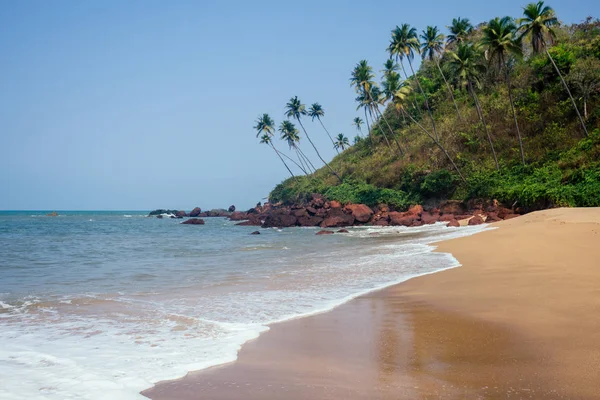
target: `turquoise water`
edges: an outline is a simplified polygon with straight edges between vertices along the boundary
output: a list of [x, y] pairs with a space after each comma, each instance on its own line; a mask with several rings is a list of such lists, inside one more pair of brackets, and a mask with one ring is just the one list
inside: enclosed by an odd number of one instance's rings
[[353, 228], [349, 234], [316, 236], [314, 228], [261, 229], [261, 235], [249, 235], [258, 227], [241, 227], [223, 218], [207, 218], [204, 226], [180, 225], [181, 220], [149, 218], [140, 211], [82, 212], [59, 212], [59, 217], [46, 217], [47, 210], [20, 212], [0, 212], [0, 375], [0, 399], [141, 399], [140, 391], [161, 380], [181, 377], [187, 372], [234, 360], [241, 345], [268, 329], [268, 324], [328, 310], [360, 294], [420, 275], [455, 266], [457, 262], [449, 255], [432, 252], [431, 242], [480, 232], [484, 227], [446, 228], [442, 224], [416, 228]]

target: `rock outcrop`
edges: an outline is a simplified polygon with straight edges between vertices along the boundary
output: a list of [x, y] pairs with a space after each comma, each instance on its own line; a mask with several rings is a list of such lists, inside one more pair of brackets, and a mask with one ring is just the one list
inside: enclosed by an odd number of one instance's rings
[[202, 219], [198, 218], [191, 218], [181, 222], [181, 224], [200, 225], [204, 225], [205, 223], [206, 222]]

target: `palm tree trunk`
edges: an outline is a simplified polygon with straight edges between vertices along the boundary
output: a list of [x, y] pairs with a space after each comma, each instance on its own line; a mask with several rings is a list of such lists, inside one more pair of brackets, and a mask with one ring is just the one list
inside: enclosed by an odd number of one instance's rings
[[319, 121], [321, 125], [326, 132], [331, 141], [334, 146], [335, 151], [336, 149], [337, 154], [339, 154], [339, 152], [337, 148], [335, 146], [335, 142], [328, 131], [325, 127], [320, 118], [317, 118]]
[[318, 150], [310, 138], [302, 123], [300, 119], [299, 118], [297, 119], [305, 134], [315, 151], [317, 155], [321, 160], [327, 167], [331, 172], [333, 174], [337, 177], [340, 183], [342, 183], [343, 182], [341, 178], [325, 160], [323, 159]]
[[429, 106], [427, 97], [425, 93], [420, 84], [420, 82], [414, 71], [411, 60], [407, 56], [411, 71], [419, 88], [424, 97], [425, 103], [426, 108], [430, 117], [435, 135], [437, 140], [439, 141], [439, 137], [433, 116], [431, 110]]
[[312, 167], [312, 172], [315, 172], [316, 170], [316, 169], [310, 160], [301, 149], [302, 148], [298, 147], [297, 148], [304, 160], [308, 168], [308, 166], [310, 166], [309, 171]]
[[412, 120], [420, 129], [424, 131], [429, 138], [437, 145], [451, 163], [461, 179], [465, 183], [467, 183], [459, 168], [458, 167], [443, 145], [428, 131], [408, 113], [406, 113], [410, 120]]
[[367, 110], [365, 106], [364, 110], [365, 116], [365, 120], [367, 125], [368, 131], [368, 135], [370, 143], [372, 148], [374, 147], [374, 142], [372, 136], [368, 118], [367, 114]]
[[505, 72], [506, 76], [506, 80], [508, 87], [508, 92], [513, 116], [517, 132], [520, 149], [521, 159], [523, 166], [525, 166], [525, 158], [522, 139], [514, 106], [514, 104], [512, 95], [512, 91], [510, 78], [510, 74], [507, 66], [505, 66], [506, 70]]
[[[381, 129], [381, 131], [388, 147], [391, 151], [391, 145], [383, 129]], [[374, 105], [370, 108], [369, 113], [372, 115], [372, 109], [378, 109]], [[376, 122], [379, 123], [378, 121], [375, 121], [376, 120], [372, 117], [372, 120]], [[377, 115], [377, 112], [375, 112], [375, 115]]]
[[380, 111], [377, 106], [376, 109], [377, 112], [384, 121], [389, 129], [393, 139], [399, 151], [401, 156], [405, 155], [404, 154], [404, 153], [398, 142], [392, 129], [387, 120], [381, 111]]
[[308, 175], [306, 166], [305, 165], [298, 151], [297, 147], [294, 147], [294, 149], [296, 153], [296, 155], [299, 161], [301, 166], [300, 167], [306, 176], [307, 175]]
[[460, 114], [457, 104], [453, 95], [453, 92], [450, 86], [448, 81], [446, 80], [445, 76], [442, 71], [439, 62], [439, 61], [436, 57], [435, 62], [440, 73], [445, 83], [452, 100], [453, 103], [456, 110], [457, 115], [460, 121], [464, 121], [463, 120]]
[[285, 166], [286, 168], [293, 178], [295, 178], [295, 176], [290, 169], [287, 164], [283, 159], [280, 153], [271, 142], [271, 146], [278, 156], [282, 162]]
[[[413, 98], [412, 103], [413, 107], [419, 116], [420, 118], [420, 113], [417, 105], [418, 103], [416, 95], [416, 93], [412, 92]], [[405, 77], [405, 81], [408, 81], [408, 76], [405, 69], [403, 62], [403, 60], [401, 60], [400, 64]]]
[[474, 100], [477, 112], [481, 122], [482, 122], [487, 138], [489, 142], [497, 170], [499, 170], [499, 165], [495, 150], [493, 144], [491, 137], [487, 128], [487, 126], [480, 104], [470, 81], [468, 83], [468, 87]]
[[547, 46], [543, 42], [543, 46], [547, 56], [548, 56], [560, 78], [560, 79], [568, 94], [575, 110], [580, 121], [582, 127], [586, 136], [590, 136], [585, 125], [584, 121], [581, 116], [577, 107], [574, 99], [569, 89], [567, 84], [564, 79], [552, 57], [548, 51]]

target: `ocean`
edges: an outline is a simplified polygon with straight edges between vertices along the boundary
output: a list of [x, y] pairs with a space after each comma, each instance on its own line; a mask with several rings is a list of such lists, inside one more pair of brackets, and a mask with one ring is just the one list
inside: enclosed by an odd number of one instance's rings
[[[242, 344], [267, 330], [270, 324], [326, 311], [362, 294], [418, 276], [458, 266], [452, 255], [432, 252], [431, 242], [473, 234], [485, 230], [484, 226], [448, 228], [441, 224], [413, 228], [395, 227], [355, 227], [347, 234], [316, 236], [317, 228], [264, 229], [238, 226], [223, 218], [206, 218], [205, 226], [181, 225], [181, 220], [148, 218], [145, 211], [85, 211], [60, 212], [58, 217], [46, 217], [47, 211], [2, 211], [0, 215], [0, 400], [41, 399], [145, 399], [139, 392], [162, 380], [178, 378], [191, 371], [233, 361]], [[249, 235], [259, 229], [262, 235]]]

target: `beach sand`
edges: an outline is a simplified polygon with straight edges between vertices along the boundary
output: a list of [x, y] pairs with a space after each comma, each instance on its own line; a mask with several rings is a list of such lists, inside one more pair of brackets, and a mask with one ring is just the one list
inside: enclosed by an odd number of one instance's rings
[[327, 313], [277, 324], [257, 339], [244, 345], [236, 362], [189, 374], [183, 379], [161, 383], [142, 393], [155, 400], [200, 399], [453, 399], [600, 399], [600, 208], [586, 209], [556, 209], [537, 212], [491, 225], [498, 228], [472, 236], [439, 243], [438, 251], [453, 253], [463, 267], [420, 277], [392, 287], [357, 298]]

